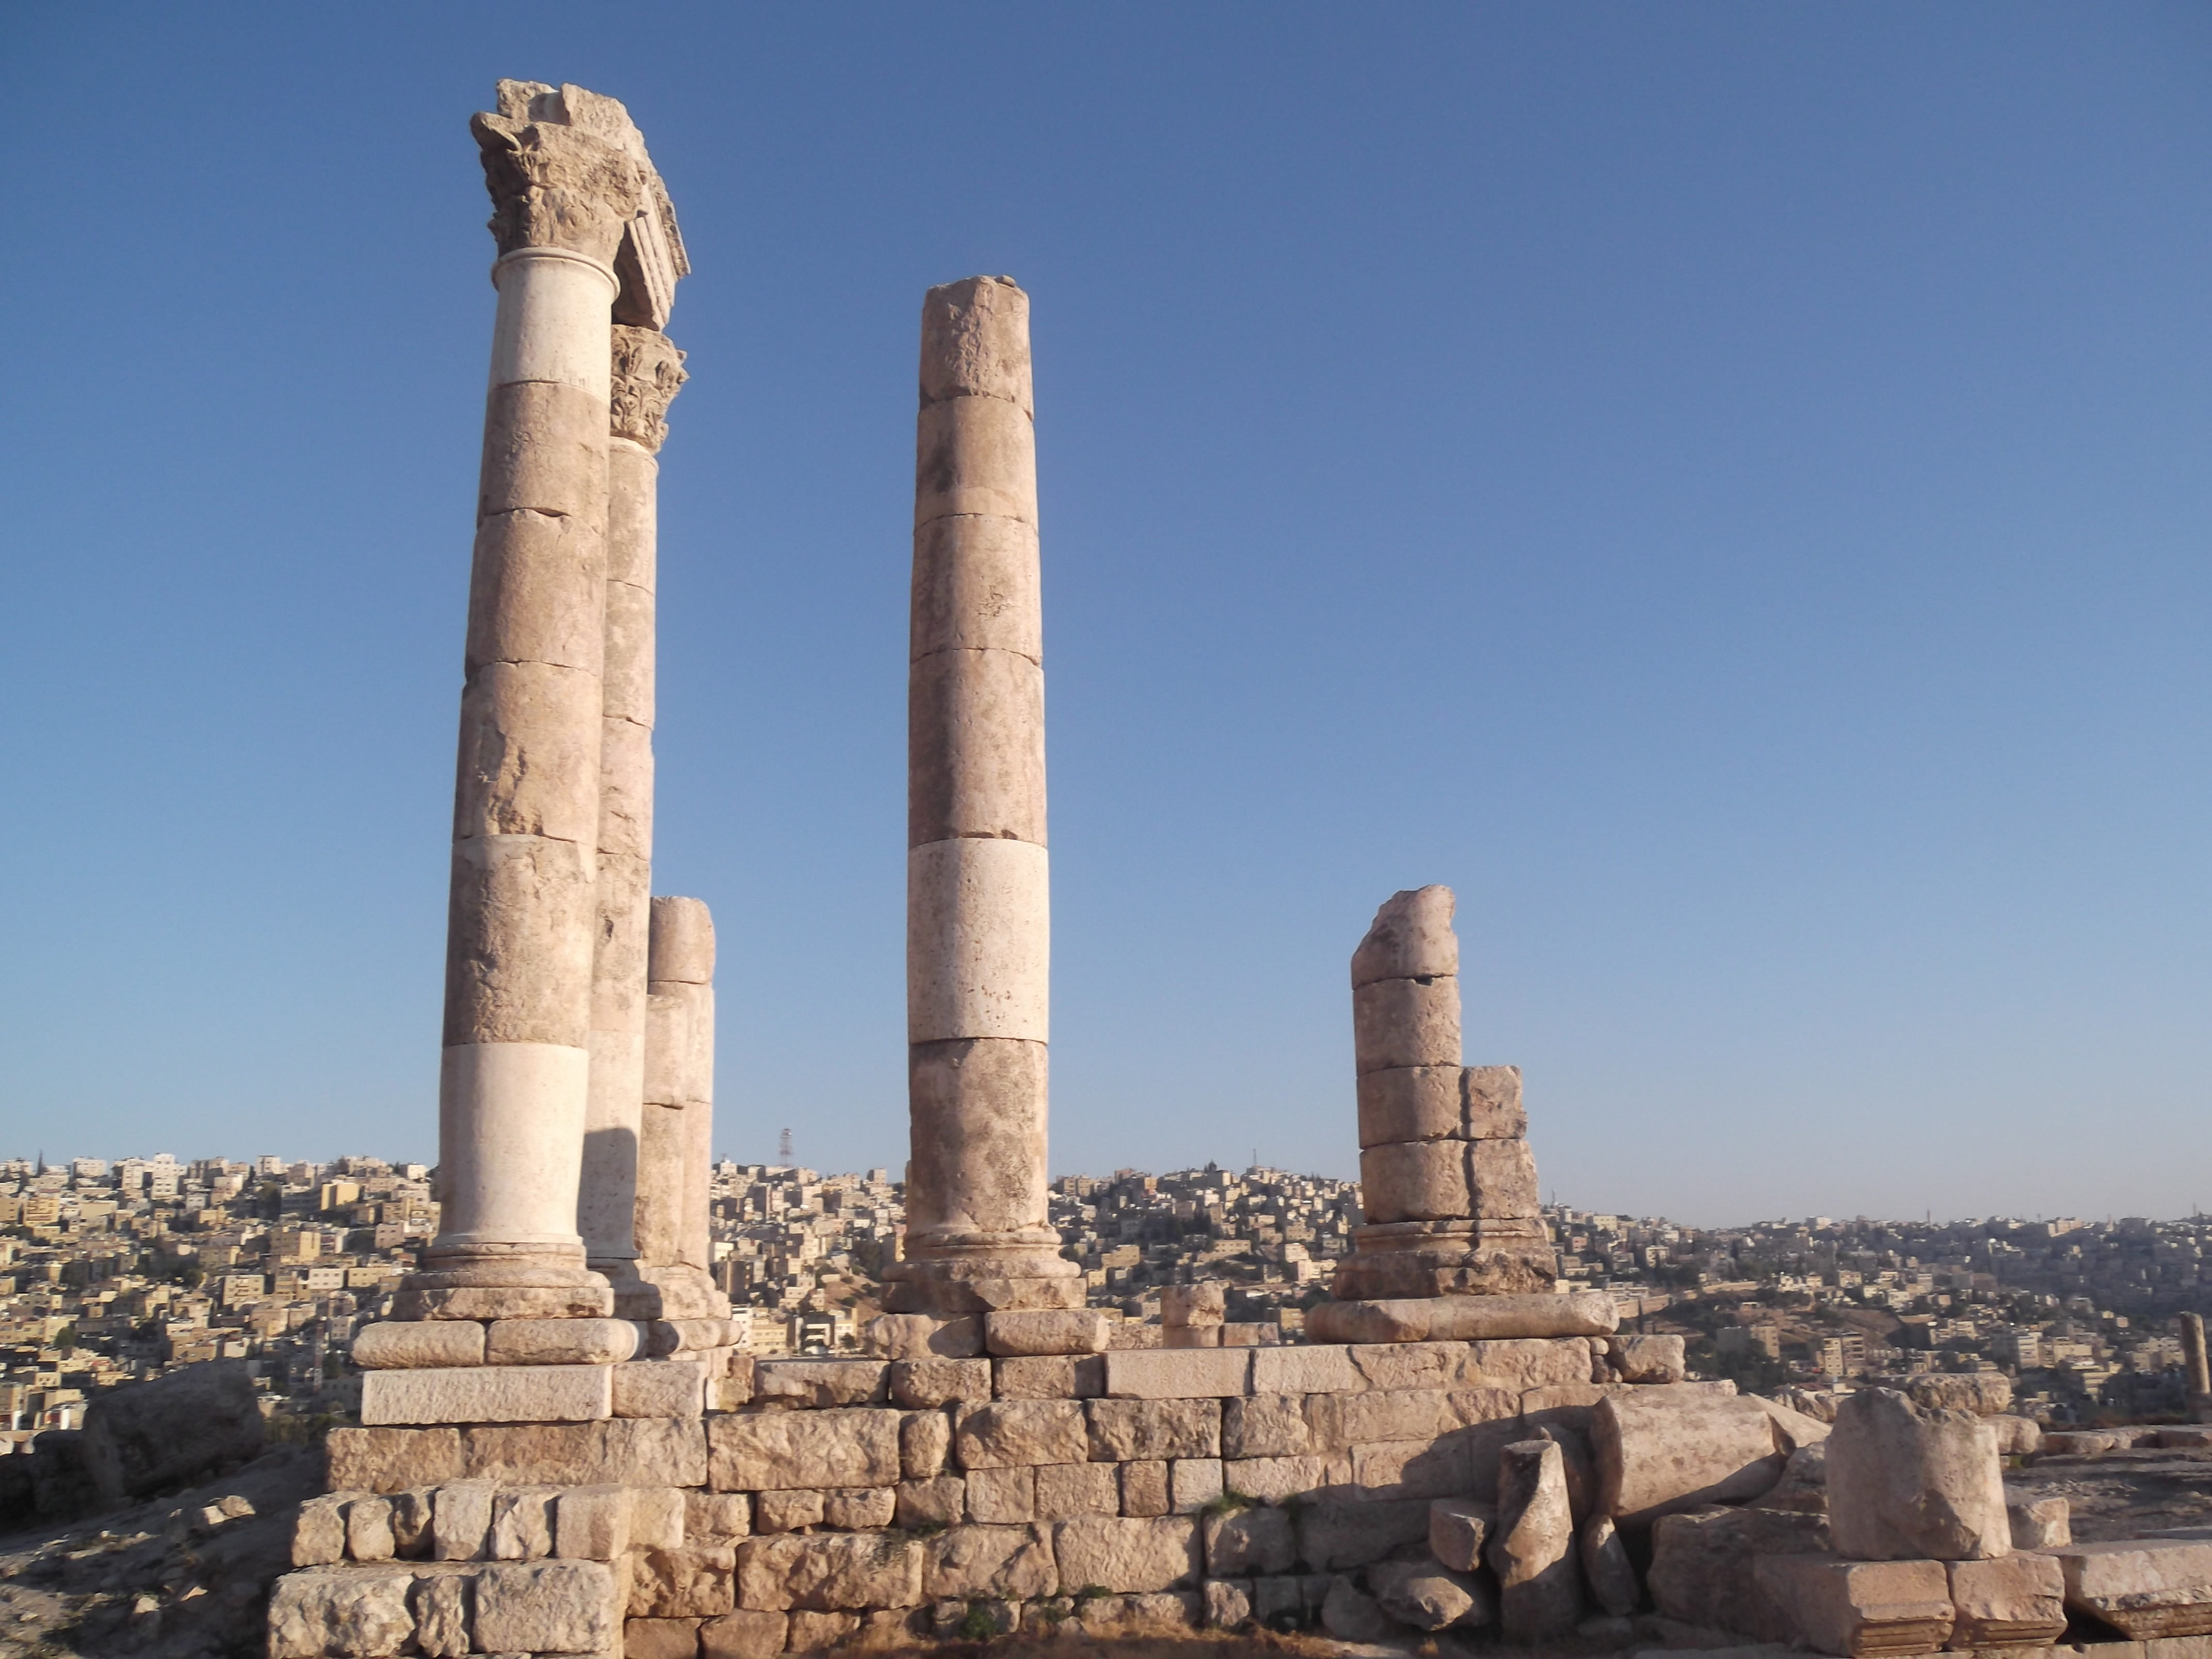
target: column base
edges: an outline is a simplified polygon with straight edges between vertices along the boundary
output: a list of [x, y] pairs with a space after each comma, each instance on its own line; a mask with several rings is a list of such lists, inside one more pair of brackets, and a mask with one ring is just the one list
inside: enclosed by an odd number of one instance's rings
[[434, 1241], [424, 1253], [422, 1267], [405, 1279], [394, 1297], [390, 1316], [399, 1320], [606, 1317], [613, 1313], [613, 1292], [605, 1278], [585, 1267], [580, 1240], [574, 1245], [503, 1245], [477, 1242], [443, 1245]]
[[956, 1243], [908, 1239], [911, 1258], [888, 1266], [884, 1272], [886, 1312], [950, 1316], [1002, 1311], [1076, 1310], [1085, 1306], [1086, 1285], [1081, 1267], [1059, 1255], [1056, 1234], [1049, 1243], [1020, 1235], [998, 1242], [969, 1236]]
[[686, 1264], [646, 1266], [632, 1264], [633, 1272], [612, 1281], [617, 1316], [645, 1322], [663, 1321], [728, 1320], [731, 1313], [731, 1303], [703, 1270]]
[[1341, 1260], [1334, 1276], [1333, 1294], [1342, 1301], [1549, 1293], [1557, 1276], [1557, 1259], [1539, 1218], [1455, 1219], [1368, 1225], [1353, 1229], [1353, 1254]]

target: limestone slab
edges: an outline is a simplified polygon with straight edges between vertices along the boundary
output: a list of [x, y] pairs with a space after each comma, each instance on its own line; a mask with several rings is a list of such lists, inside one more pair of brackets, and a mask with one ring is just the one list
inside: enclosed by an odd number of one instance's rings
[[1199, 1399], [1242, 1396], [1249, 1393], [1252, 1350], [1251, 1349], [1115, 1350], [1106, 1352], [1106, 1393], [1109, 1397], [1129, 1399]]
[[1222, 1454], [1221, 1405], [1215, 1399], [1104, 1399], [1091, 1400], [1085, 1407], [1089, 1456], [1100, 1462], [1114, 1462], [1172, 1458], [1213, 1458]]
[[620, 1364], [614, 1367], [611, 1397], [613, 1414], [619, 1418], [699, 1418], [703, 1413], [708, 1366], [696, 1360], [660, 1359]]
[[2064, 1578], [2059, 1562], [2046, 1554], [2017, 1553], [2001, 1559], [1947, 1563], [1950, 1597], [1956, 1613], [1952, 1644], [1978, 1648], [2044, 1644], [2056, 1642], [2065, 1632]]
[[459, 1430], [447, 1426], [422, 1429], [338, 1427], [331, 1430], [325, 1441], [329, 1483], [335, 1491], [358, 1490], [387, 1494], [458, 1479], [461, 1474], [461, 1440]]
[[1540, 1206], [1536, 1164], [1527, 1141], [1516, 1139], [1494, 1139], [1472, 1141], [1467, 1145], [1467, 1183], [1470, 1201], [1468, 1213], [1480, 1219], [1534, 1218]]
[[747, 1609], [830, 1611], [914, 1607], [921, 1603], [925, 1554], [920, 1542], [894, 1534], [787, 1534], [746, 1540], [738, 1550], [738, 1601]]
[[1164, 1591], [1197, 1583], [1203, 1570], [1198, 1523], [1190, 1516], [1172, 1515], [1154, 1518], [1085, 1516], [1056, 1523], [1053, 1528], [1053, 1548], [1061, 1581], [1083, 1587], [1096, 1586], [1117, 1594]]
[[959, 1407], [955, 1418], [955, 1453], [962, 1466], [969, 1471], [1027, 1465], [1084, 1462], [1091, 1455], [1084, 1402], [1069, 1400], [995, 1401]]
[[1085, 1515], [1113, 1515], [1120, 1513], [1119, 1484], [1115, 1467], [1109, 1462], [1039, 1466], [1036, 1473], [1034, 1493], [1035, 1516], [1038, 1522], [1053, 1522]]
[[1449, 1139], [1392, 1143], [1367, 1146], [1360, 1152], [1361, 1195], [1364, 1217], [1370, 1224], [1462, 1218], [1470, 1214], [1468, 1160], [1471, 1143]]
[[893, 1486], [900, 1480], [900, 1413], [864, 1407], [819, 1411], [727, 1413], [708, 1419], [709, 1484], [720, 1491], [760, 1491], [804, 1487]]
[[913, 1408], [939, 1407], [957, 1401], [983, 1401], [994, 1396], [994, 1364], [988, 1358], [919, 1358], [893, 1361], [889, 1374], [890, 1395], [902, 1406]]
[[928, 1600], [1032, 1600], [1057, 1594], [1060, 1586], [1048, 1527], [1034, 1524], [1021, 1526], [960, 1525], [924, 1541], [923, 1595]]
[[350, 1354], [355, 1364], [362, 1370], [456, 1368], [483, 1364], [485, 1352], [484, 1327], [471, 1322], [451, 1321], [397, 1322], [383, 1321], [364, 1326], [356, 1335]]
[[1462, 1069], [1453, 1065], [1389, 1068], [1361, 1073], [1358, 1079], [1357, 1098], [1359, 1144], [1363, 1149], [1389, 1143], [1465, 1138]]
[[994, 1357], [1059, 1356], [1102, 1353], [1106, 1348], [1109, 1327], [1104, 1314], [1092, 1308], [1062, 1310], [1024, 1310], [989, 1312], [984, 1316], [986, 1346]]
[[1786, 1462], [1767, 1413], [1745, 1399], [1705, 1396], [1682, 1400], [1671, 1391], [1632, 1389], [1607, 1395], [1592, 1412], [1589, 1433], [1600, 1483], [1595, 1510], [1626, 1529], [1647, 1527], [1661, 1516], [1709, 1504], [1743, 1501], [1774, 1486]]
[[1759, 1560], [1755, 1572], [1773, 1599], [1787, 1608], [1796, 1635], [1820, 1651], [1851, 1656], [1935, 1652], [1950, 1638], [1954, 1616], [1943, 1563], [1922, 1560], [1860, 1561], [1813, 1555], [1790, 1555]]
[[414, 1635], [415, 1621], [408, 1602], [415, 1576], [410, 1571], [384, 1567], [326, 1567], [283, 1575], [273, 1585], [267, 1617], [267, 1650], [272, 1659], [321, 1659], [326, 1653], [360, 1656], [362, 1659], [383, 1659], [400, 1654]]
[[2135, 1540], [2070, 1544], [2045, 1552], [2062, 1569], [2066, 1606], [2113, 1627], [2131, 1641], [2212, 1634], [2212, 1541], [2147, 1538]]
[[602, 1419], [611, 1413], [611, 1368], [605, 1365], [501, 1365], [460, 1369], [368, 1371], [363, 1377], [362, 1414], [366, 1425], [498, 1423], [557, 1423]]
[[605, 1365], [629, 1360], [638, 1348], [638, 1327], [630, 1322], [613, 1319], [499, 1320], [489, 1326], [486, 1352], [487, 1363], [496, 1365]]
[[1250, 1387], [1255, 1395], [1298, 1395], [1328, 1392], [1356, 1392], [1369, 1385], [1346, 1348], [1340, 1346], [1315, 1345], [1257, 1348], [1252, 1354]]

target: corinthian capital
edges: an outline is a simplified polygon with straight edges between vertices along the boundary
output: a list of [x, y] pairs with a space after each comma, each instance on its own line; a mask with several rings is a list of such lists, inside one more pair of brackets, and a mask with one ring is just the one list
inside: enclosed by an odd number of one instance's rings
[[611, 408], [611, 434], [629, 439], [656, 453], [666, 437], [666, 410], [687, 377], [682, 365], [686, 356], [659, 331], [617, 324], [612, 329], [611, 351], [613, 373]]

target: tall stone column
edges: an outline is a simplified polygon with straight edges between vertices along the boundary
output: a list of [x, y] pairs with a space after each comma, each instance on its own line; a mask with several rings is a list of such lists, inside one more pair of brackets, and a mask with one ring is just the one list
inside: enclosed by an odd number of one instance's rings
[[649, 989], [644, 1087], [636, 1182], [635, 1227], [640, 1275], [658, 1294], [651, 1317], [676, 1321], [726, 1318], [730, 1304], [710, 1279], [709, 1227], [714, 1025], [714, 936], [708, 906], [694, 897], [655, 896], [651, 900]]
[[589, 1082], [601, 799], [612, 319], [672, 289], [673, 216], [635, 129], [620, 104], [577, 88], [501, 82], [498, 110], [472, 120], [494, 204], [497, 304], [471, 581], [456, 795], [440, 1112], [441, 1228], [396, 1312], [465, 1318], [605, 1314], [611, 1302], [605, 1280], [586, 1269], [576, 1210]]
[[657, 1317], [657, 1301], [637, 1275], [634, 1218], [638, 1207], [641, 1115], [645, 1097], [647, 962], [653, 823], [658, 453], [666, 434], [665, 412], [684, 379], [682, 354], [659, 330], [617, 324], [613, 326], [599, 834], [589, 1088], [578, 1217], [591, 1267], [609, 1277], [624, 1316]]
[[1009, 279], [979, 276], [929, 290], [923, 307], [910, 641], [908, 957], [910, 1138], [904, 1261], [890, 1269], [887, 1304], [893, 1311], [942, 1315], [1081, 1307], [1083, 1282], [1046, 1218], [1049, 919], [1044, 772], [1041, 599], [1027, 295]]
[[2201, 1315], [2192, 1311], [2181, 1313], [2177, 1319], [2181, 1341], [2189, 1409], [2193, 1420], [2203, 1421], [2212, 1417], [2212, 1362], [2209, 1362], [2204, 1321]]

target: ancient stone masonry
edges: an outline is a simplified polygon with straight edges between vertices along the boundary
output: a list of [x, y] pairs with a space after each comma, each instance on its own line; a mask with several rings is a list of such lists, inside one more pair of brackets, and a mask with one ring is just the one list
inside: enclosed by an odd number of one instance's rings
[[1044, 769], [1041, 602], [1028, 298], [1009, 278], [977, 276], [929, 290], [922, 316], [910, 641], [908, 981], [911, 1154], [908, 1174], [905, 1260], [890, 1272], [888, 1305], [897, 1313], [952, 1316], [1080, 1308], [1083, 1279], [1047, 1219], [1046, 1158], [1049, 927]]

